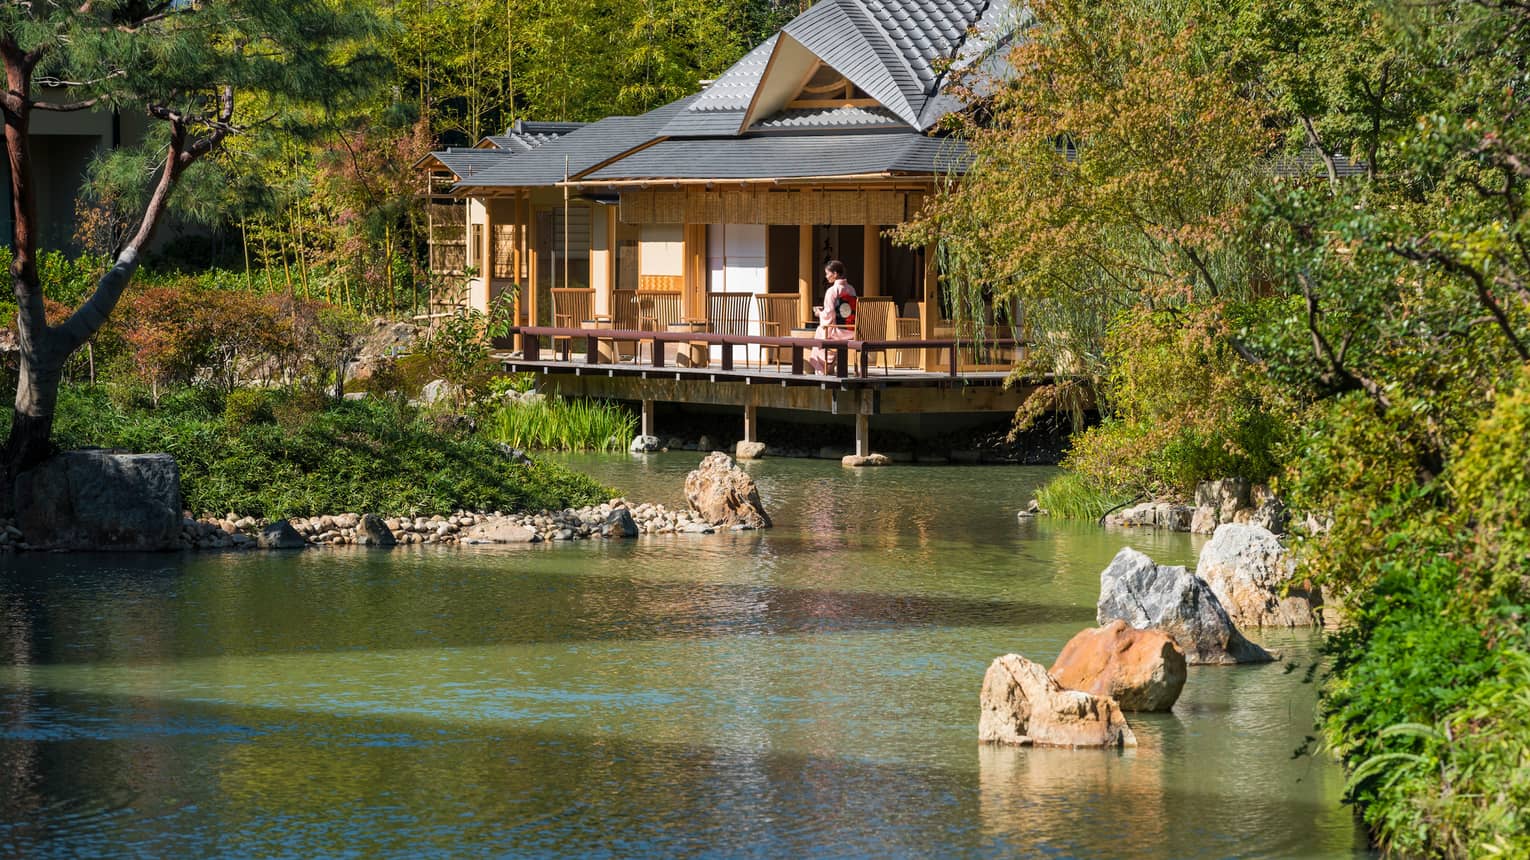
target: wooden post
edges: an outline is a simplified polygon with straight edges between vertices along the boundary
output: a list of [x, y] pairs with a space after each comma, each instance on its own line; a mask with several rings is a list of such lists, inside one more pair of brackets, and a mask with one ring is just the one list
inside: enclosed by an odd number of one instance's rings
[[540, 260], [537, 245], [539, 238], [535, 222], [535, 212], [529, 189], [526, 193], [525, 210], [527, 229], [527, 244], [529, 260], [527, 295], [528, 318], [530, 326], [540, 326], [539, 303]]
[[744, 405], [744, 441], [749, 442], [758, 442], [758, 424], [757, 405], [753, 403], [749, 403]]
[[615, 318], [615, 292], [619, 275], [618, 262], [619, 245], [617, 240], [619, 229], [618, 213], [619, 205], [610, 205], [605, 207], [606, 215], [606, 247], [607, 253], [605, 302], [603, 312], [608, 317]]
[[707, 315], [705, 296], [706, 288], [706, 256], [707, 224], [685, 224], [683, 230], [683, 274], [682, 317], [687, 320], [705, 319]]
[[493, 280], [495, 265], [495, 243], [494, 238], [496, 197], [484, 197], [484, 247], [480, 249], [482, 263], [481, 280], [483, 287], [481, 297], [482, 301], [481, 305], [474, 301], [475, 297], [470, 295], [468, 306], [487, 314], [493, 297]]
[[798, 282], [801, 314], [805, 317], [794, 322], [799, 326], [810, 318], [815, 296], [816, 276], [813, 248], [813, 225], [800, 225], [799, 239]]
[[[513, 279], [516, 291], [514, 306], [514, 318], [518, 326], [525, 323], [526, 295], [523, 269], [526, 259], [526, 231], [522, 208], [522, 192], [517, 188], [512, 197], [511, 204], [513, 213], [512, 220], [515, 232], [513, 247]], [[517, 347], [521, 346], [521, 337], [517, 335]]]
[[[934, 242], [927, 244], [925, 251], [923, 295], [920, 324], [921, 338], [927, 340], [934, 339], [936, 323], [940, 319], [938, 288], [938, 268], [936, 246]], [[938, 350], [924, 349], [922, 362], [924, 370], [930, 372], [938, 371]]]
[[863, 254], [864, 262], [863, 283], [865, 296], [882, 296], [881, 271], [881, 249], [880, 226], [867, 224], [864, 228]]
[[863, 411], [858, 411], [855, 417], [856, 434], [855, 447], [855, 456], [864, 457], [871, 455], [871, 448], [869, 438], [869, 415]]
[[[641, 435], [648, 436], [654, 436], [655, 424], [655, 400], [651, 399], [643, 399], [641, 402]], [[662, 345], [656, 344], [656, 349]]]

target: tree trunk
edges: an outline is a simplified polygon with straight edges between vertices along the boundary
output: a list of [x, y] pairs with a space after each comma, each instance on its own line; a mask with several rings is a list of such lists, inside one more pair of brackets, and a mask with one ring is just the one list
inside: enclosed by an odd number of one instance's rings
[[65, 354], [56, 356], [47, 351], [47, 355], [31, 357], [23, 350], [11, 429], [4, 450], [4, 492], [0, 494], [0, 507], [7, 515], [14, 514], [14, 489], [16, 477], [45, 460], [54, 452], [51, 435]]

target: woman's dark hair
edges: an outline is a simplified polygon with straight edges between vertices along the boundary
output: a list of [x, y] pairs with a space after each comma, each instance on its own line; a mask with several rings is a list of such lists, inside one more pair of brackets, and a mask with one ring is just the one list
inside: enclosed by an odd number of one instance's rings
[[844, 264], [838, 260], [831, 260], [825, 264], [825, 269], [839, 277], [844, 278], [846, 270]]

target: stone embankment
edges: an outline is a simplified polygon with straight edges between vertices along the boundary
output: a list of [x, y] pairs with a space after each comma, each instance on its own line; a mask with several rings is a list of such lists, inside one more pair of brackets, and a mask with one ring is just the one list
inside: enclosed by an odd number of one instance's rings
[[[459, 511], [447, 516], [378, 518], [395, 545], [476, 545], [632, 538], [641, 535], [692, 533], [710, 534], [720, 530], [748, 530], [749, 525], [714, 526], [692, 512], [671, 510], [660, 504], [630, 504], [620, 497], [599, 505], [533, 513], [477, 512]], [[264, 534], [286, 523], [303, 542], [300, 546], [388, 545], [381, 533], [365, 529], [365, 520], [374, 515], [344, 514], [269, 522], [249, 517], [207, 517], [183, 519], [181, 543], [186, 548], [218, 549], [295, 548], [293, 544], [277, 544]]]
[[1210, 535], [1221, 525], [1234, 524], [1257, 526], [1276, 534], [1284, 533], [1288, 518], [1288, 511], [1266, 484], [1252, 484], [1240, 478], [1203, 482], [1196, 487], [1194, 504], [1186, 505], [1171, 501], [1151, 501], [1138, 504], [1107, 514], [1104, 525], [1119, 527], [1143, 527]]

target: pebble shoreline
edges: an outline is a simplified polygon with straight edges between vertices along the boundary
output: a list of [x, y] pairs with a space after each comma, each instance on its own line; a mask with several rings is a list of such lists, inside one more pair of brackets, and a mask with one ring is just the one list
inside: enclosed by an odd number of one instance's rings
[[[628, 536], [621, 528], [609, 528], [613, 514], [626, 509], [639, 535], [690, 533], [710, 534], [720, 530], [690, 512], [669, 510], [662, 505], [645, 503], [631, 506], [625, 499], [617, 498], [599, 505], [531, 513], [457, 511], [448, 516], [386, 517], [381, 520], [399, 545], [469, 545], [492, 544], [492, 540], [474, 539], [468, 531], [506, 526], [525, 528], [536, 536], [527, 542], [613, 539]], [[252, 517], [203, 517], [183, 520], [182, 545], [189, 549], [260, 549], [259, 531], [272, 523]], [[347, 513], [288, 520], [295, 531], [311, 546], [369, 545], [374, 542], [362, 531], [362, 514]]]

